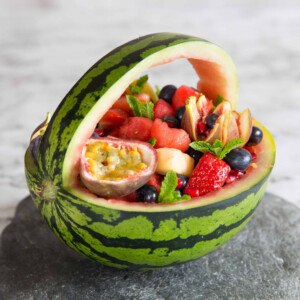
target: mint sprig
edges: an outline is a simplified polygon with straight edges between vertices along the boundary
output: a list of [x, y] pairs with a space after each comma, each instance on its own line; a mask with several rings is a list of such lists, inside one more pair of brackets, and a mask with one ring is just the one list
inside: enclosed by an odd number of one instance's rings
[[127, 101], [135, 116], [144, 117], [148, 118], [152, 120], [154, 119], [154, 105], [153, 103], [148, 101], [144, 102], [139, 101], [137, 98], [131, 95], [126, 95], [126, 97]]
[[212, 144], [203, 141], [193, 142], [189, 146], [195, 150], [205, 153], [205, 152], [209, 152], [215, 155], [220, 159], [222, 159], [233, 149], [241, 146], [244, 144], [244, 140], [239, 138], [235, 138], [230, 141], [224, 147], [222, 142], [218, 139]]
[[132, 95], [141, 93], [144, 87], [148, 80], [148, 75], [143, 75], [145, 76], [140, 77], [137, 81], [135, 85], [130, 85], [129, 88], [130, 92]]
[[163, 182], [162, 180], [161, 190], [159, 194], [158, 201], [160, 203], [173, 203], [181, 201], [190, 200], [191, 196], [187, 195], [180, 196], [180, 192], [175, 190], [177, 186], [178, 180], [175, 172], [171, 170], [169, 171], [168, 171], [164, 178]]
[[149, 143], [150, 143], [153, 148], [154, 146], [155, 145], [157, 140], [155, 138], [151, 138], [146, 142]]
[[159, 97], [160, 91], [160, 89], [158, 85], [155, 85], [155, 92], [157, 96], [158, 97]]
[[218, 95], [215, 101], [215, 106], [219, 105], [219, 104], [225, 100], [225, 98], [220, 95]]

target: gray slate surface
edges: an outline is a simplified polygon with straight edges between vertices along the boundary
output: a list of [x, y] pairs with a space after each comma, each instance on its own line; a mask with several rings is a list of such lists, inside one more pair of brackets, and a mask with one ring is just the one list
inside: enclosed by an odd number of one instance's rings
[[198, 260], [170, 268], [152, 271], [126, 271], [109, 268], [88, 260], [73, 251], [59, 241], [44, 223], [29, 197], [20, 202], [14, 218], [11, 223], [4, 231], [1, 238], [0, 251], [0, 299], [135, 299], [163, 299], [167, 300], [188, 299], [300, 299], [300, 210], [282, 199], [270, 194], [266, 194], [254, 217], [237, 236], [218, 250]]

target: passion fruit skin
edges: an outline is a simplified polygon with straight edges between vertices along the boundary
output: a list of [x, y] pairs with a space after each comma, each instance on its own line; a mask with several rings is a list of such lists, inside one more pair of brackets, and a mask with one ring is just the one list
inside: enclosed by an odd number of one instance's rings
[[92, 137], [87, 143], [98, 141], [117, 148], [136, 149], [142, 154], [142, 160], [147, 164], [147, 168], [140, 170], [129, 176], [118, 181], [108, 180], [99, 180], [90, 174], [86, 157], [85, 158], [86, 146], [83, 148], [80, 164], [80, 177], [85, 186], [92, 192], [102, 197], [123, 197], [135, 191], [146, 183], [152, 176], [155, 172], [158, 159], [156, 150], [148, 143], [139, 141], [134, 141], [110, 138], [100, 138]]

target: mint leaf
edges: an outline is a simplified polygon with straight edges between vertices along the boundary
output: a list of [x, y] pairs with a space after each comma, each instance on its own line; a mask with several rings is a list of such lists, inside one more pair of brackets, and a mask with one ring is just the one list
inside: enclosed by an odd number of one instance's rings
[[153, 148], [154, 146], [155, 145], [157, 140], [155, 138], [151, 138], [146, 142], [149, 143], [150, 143]]
[[218, 157], [219, 157], [221, 152], [222, 152], [223, 147], [223, 143], [219, 140], [217, 140], [219, 139], [215, 140], [212, 146], [211, 147], [211, 148], [213, 152], [213, 154], [214, 154]]
[[233, 149], [241, 146], [244, 144], [244, 140], [239, 138], [235, 138], [228, 142], [228, 143], [224, 148], [220, 154], [219, 158], [222, 159]]
[[151, 102], [145, 101], [147, 102], [142, 102], [140, 101], [135, 97], [131, 95], [126, 95], [126, 97], [127, 101], [135, 116], [144, 117], [148, 118], [152, 120], [154, 119], [154, 113], [153, 108], [154, 110], [154, 104]]
[[202, 141], [196, 141], [198, 142], [193, 142], [189, 144], [190, 147], [197, 151], [203, 152], [203, 153], [207, 152], [211, 152], [212, 146], [212, 145], [206, 142]]
[[225, 100], [225, 98], [220, 95], [218, 95], [215, 102], [216, 103], [215, 106], [219, 105], [219, 104]]
[[155, 85], [155, 92], [157, 96], [158, 97], [159, 97], [160, 91], [160, 89], [158, 85]]
[[189, 195], [186, 195], [180, 196], [180, 192], [175, 190], [177, 186], [178, 181], [176, 173], [170, 169], [165, 176], [161, 186], [161, 190], [158, 198], [158, 202], [161, 203], [171, 203], [188, 200], [191, 198]]
[[129, 86], [130, 93], [133, 95], [133, 94], [137, 94], [141, 93], [144, 87], [148, 80], [148, 75], [145, 75], [139, 78], [134, 86], [132, 85]]
[[209, 143], [202, 141], [192, 142], [190, 145], [193, 149], [204, 153], [207, 152], [209, 152], [213, 154], [219, 158], [222, 159], [221, 157], [223, 150], [223, 144], [220, 140], [216, 139], [212, 145]]

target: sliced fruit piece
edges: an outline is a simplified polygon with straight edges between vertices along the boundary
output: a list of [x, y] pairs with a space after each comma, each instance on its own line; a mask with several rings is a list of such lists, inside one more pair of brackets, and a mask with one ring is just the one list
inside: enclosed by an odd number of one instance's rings
[[212, 144], [213, 144], [215, 140], [219, 139], [220, 141], [221, 132], [221, 128], [220, 124], [215, 124], [214, 128], [210, 131], [208, 135], [205, 139], [204, 141], [209, 143]]
[[251, 135], [252, 129], [252, 121], [251, 114], [249, 109], [245, 109], [242, 113], [239, 114], [237, 119], [236, 120], [238, 126], [239, 136], [245, 141], [244, 145], [246, 145]]
[[83, 150], [80, 162], [80, 176], [83, 183], [91, 192], [103, 197], [123, 197], [133, 192], [146, 183], [154, 173], [157, 165], [157, 156], [156, 152], [149, 143], [106, 138], [90, 138]]
[[227, 101], [228, 100], [224, 100], [214, 109], [213, 113], [216, 113], [220, 115], [232, 110], [232, 106], [231, 102]]
[[213, 142], [218, 139], [222, 141], [222, 130], [224, 122], [225, 117], [224, 115], [220, 115], [216, 122], [214, 127], [209, 133], [205, 140], [205, 141], [211, 144], [215, 143]]
[[200, 139], [199, 138], [197, 130], [197, 124], [200, 119], [200, 115], [197, 109], [196, 102], [196, 96], [192, 96], [187, 98], [185, 106], [185, 111], [182, 118], [181, 122], [181, 126], [189, 135], [192, 141], [196, 141]]
[[165, 175], [169, 170], [173, 170], [176, 174], [185, 175], [183, 176], [189, 177], [191, 174], [193, 170], [194, 166], [194, 159], [187, 154], [183, 153], [179, 150], [178, 149], [166, 148], [158, 148], [157, 151], [158, 162], [157, 164], [156, 173], [163, 175]]
[[212, 106], [213, 106], [212, 102], [209, 101], [205, 96], [206, 95], [200, 94], [199, 98], [197, 100], [197, 108], [200, 115], [200, 120], [203, 122], [205, 122], [205, 118], [211, 113]]
[[98, 128], [102, 129], [103, 130], [111, 130], [122, 125], [129, 117], [130, 115], [126, 112], [122, 110], [118, 109], [111, 109], [107, 111], [107, 112], [101, 119], [98, 124]]
[[160, 98], [154, 106], [154, 119], [158, 118], [160, 119], [167, 115], [175, 117], [175, 112], [171, 105], [165, 101], [161, 99]]
[[240, 113], [236, 111], [232, 111], [233, 115], [234, 115], [235, 119], [238, 119], [240, 114], [238, 114]]
[[232, 113], [233, 112], [229, 112], [230, 117], [229, 115], [228, 129], [228, 133], [226, 143], [223, 144], [225, 145], [230, 141], [236, 138], [238, 138], [240, 137], [237, 123], [235, 117]]
[[155, 120], [151, 129], [151, 137], [156, 139], [155, 149], [156, 148], [173, 148], [183, 151], [181, 152], [185, 152], [188, 148], [191, 141], [188, 134], [185, 130], [181, 129], [173, 128], [169, 128], [168, 124], [159, 119], [155, 119]]
[[239, 133], [237, 125], [235, 118], [231, 113], [231, 111], [226, 111], [228, 112], [224, 113], [224, 120], [221, 129], [221, 136], [220, 140], [222, 141], [223, 145], [225, 145], [230, 141], [235, 138], [237, 138], [239, 137]]
[[147, 141], [151, 138], [151, 129], [153, 125], [153, 121], [147, 118], [141, 117], [132, 117], [127, 119], [124, 123], [118, 130], [117, 136], [122, 139], [138, 140], [146, 142]]
[[192, 88], [185, 85], [183, 85], [179, 87], [174, 94], [172, 100], [172, 106], [174, 109], [175, 112], [179, 107], [184, 106], [185, 106], [186, 102], [186, 99], [191, 96], [197, 96], [200, 94]]
[[230, 171], [230, 166], [225, 162], [214, 155], [208, 152], [206, 152], [201, 158], [192, 173], [187, 184], [186, 189], [191, 188], [197, 189], [199, 192], [199, 196], [204, 195], [212, 191], [219, 189], [223, 186]]

